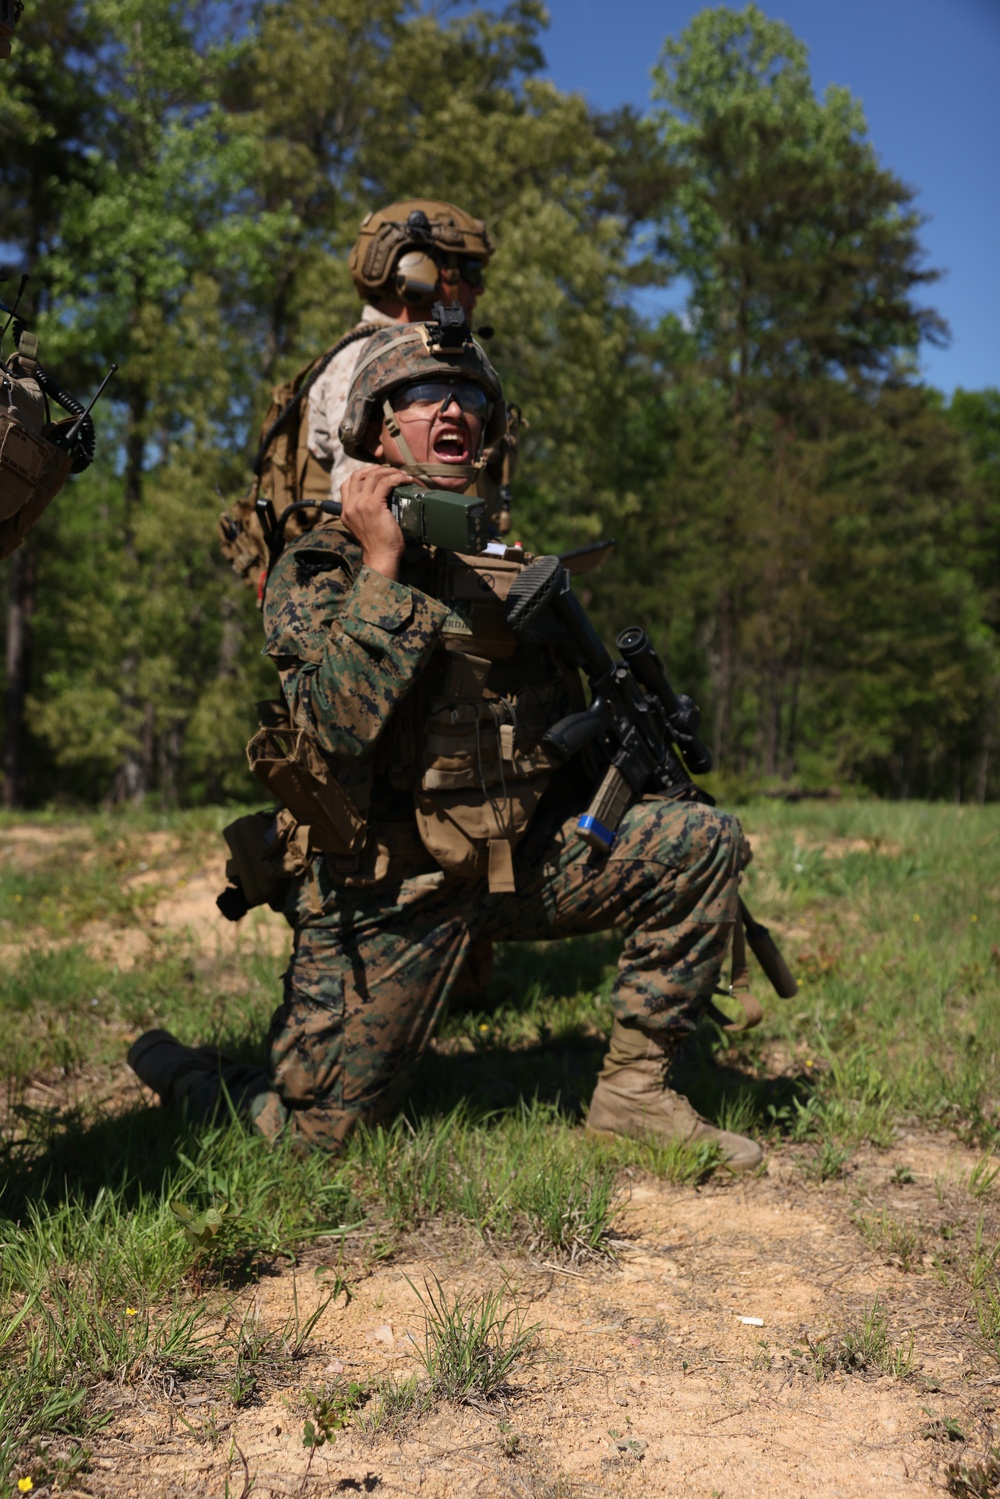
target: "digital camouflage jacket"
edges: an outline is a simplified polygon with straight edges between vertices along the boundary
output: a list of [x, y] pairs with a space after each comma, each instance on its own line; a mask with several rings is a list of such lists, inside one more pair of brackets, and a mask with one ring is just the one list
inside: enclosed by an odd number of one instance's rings
[[[366, 883], [376, 864], [381, 878], [396, 843], [415, 828], [424, 851], [448, 872], [471, 877], [488, 876], [493, 889], [513, 888], [511, 855], [552, 778], [553, 763], [541, 740], [547, 727], [583, 703], [578, 676], [552, 650], [521, 647], [504, 623], [503, 601], [526, 556], [515, 548], [470, 559], [409, 544], [398, 583], [364, 566], [360, 548], [342, 528], [333, 525], [294, 539], [274, 566], [264, 600], [266, 650], [278, 669], [293, 731], [307, 736], [324, 756], [339, 795], [346, 794], [369, 829]], [[359, 852], [327, 844], [322, 850], [334, 857]]]

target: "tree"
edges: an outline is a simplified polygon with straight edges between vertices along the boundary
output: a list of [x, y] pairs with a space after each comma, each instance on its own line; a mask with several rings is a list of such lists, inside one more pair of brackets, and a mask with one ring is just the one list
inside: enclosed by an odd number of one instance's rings
[[[105, 450], [121, 457], [120, 483], [98, 474], [73, 490], [77, 507], [91, 510], [89, 534], [103, 538], [100, 565], [92, 579], [78, 579], [70, 591], [80, 619], [73, 673], [52, 669], [34, 699], [31, 724], [54, 744], [61, 765], [112, 763], [111, 799], [141, 797], [157, 777], [170, 789], [177, 784], [182, 724], [194, 708], [199, 683], [216, 675], [214, 631], [204, 629], [204, 606], [191, 600], [208, 583], [195, 557], [207, 559], [211, 488], [232, 475], [233, 412], [248, 408], [256, 381], [235, 328], [255, 294], [263, 246], [281, 238], [284, 216], [261, 213], [249, 188], [254, 169], [252, 141], [229, 128], [215, 95], [240, 46], [225, 39], [219, 7], [133, 0], [92, 0], [85, 13], [99, 44], [89, 59], [75, 59], [91, 80], [92, 102], [85, 141], [88, 177], [67, 180], [58, 199], [58, 229], [38, 259], [55, 309], [41, 325], [56, 365], [69, 357], [116, 358], [122, 369], [101, 418]], [[63, 506], [54, 518], [49, 537], [73, 533]], [[59, 572], [57, 539], [41, 567]], [[67, 714], [81, 731], [66, 736]]]
[[971, 482], [962, 515], [961, 537], [964, 562], [974, 581], [978, 596], [982, 654], [987, 661], [978, 711], [972, 716], [970, 740], [963, 747], [971, 768], [972, 794], [980, 803], [986, 800], [991, 785], [997, 786], [997, 751], [1000, 740], [1000, 391], [994, 388], [978, 392], [955, 390], [947, 414], [965, 441], [971, 469]]
[[[238, 31], [223, 4], [88, 0], [80, 9], [101, 37], [95, 58], [83, 63], [97, 99], [81, 152], [92, 174], [86, 194], [70, 182], [59, 198], [59, 230], [41, 261], [56, 309], [45, 328], [53, 357], [118, 358], [122, 368], [100, 423], [101, 459], [48, 521], [39, 552], [41, 616], [29, 716], [35, 742], [57, 760], [61, 787], [85, 795], [138, 796], [154, 785], [167, 797], [239, 784], [242, 738], [261, 685], [258, 625], [250, 602], [214, 559], [215, 486], [229, 492], [243, 481], [267, 385], [328, 345], [357, 314], [343, 255], [369, 206], [411, 194], [454, 197], [485, 215], [502, 241], [488, 309], [501, 327], [494, 349], [511, 391], [529, 410], [529, 480], [520, 486], [520, 524], [555, 539], [591, 534], [614, 493], [614, 455], [592, 413], [623, 408], [629, 320], [617, 294], [626, 236], [602, 198], [610, 149], [598, 139], [584, 104], [535, 79], [540, 5], [523, 0], [499, 17], [477, 14], [445, 21], [407, 0], [297, 0], [259, 7]], [[39, 788], [52, 783], [51, 760], [35, 756]]]
[[[822, 707], [813, 693], [820, 656], [843, 694], [855, 641], [848, 632], [839, 661], [822, 631], [847, 580], [828, 566], [842, 515], [879, 503], [877, 491], [860, 488], [842, 459], [852, 442], [888, 444], [886, 463], [907, 474], [906, 439], [888, 434], [889, 391], [906, 391], [921, 339], [943, 337], [943, 324], [915, 298], [934, 275], [923, 268], [911, 191], [877, 163], [860, 107], [844, 89], [830, 88], [821, 100], [812, 89], [805, 46], [752, 4], [739, 13], [724, 7], [701, 13], [677, 40], [667, 40], [653, 80], [664, 161], [679, 185], [659, 217], [657, 252], [666, 271], [686, 278], [690, 287], [684, 326], [669, 318], [646, 351], [659, 382], [655, 405], [673, 436], [667, 462], [668, 502], [646, 492], [642, 555], [633, 562], [652, 599], [656, 576], [670, 578], [671, 634], [704, 680], [715, 750], [730, 767], [788, 776], [824, 741], [823, 774], [847, 771], [859, 765], [857, 733], [878, 735], [873, 721], [831, 725], [832, 700]], [[921, 501], [892, 479], [894, 497], [916, 515]]]
[[[22, 247], [24, 264], [36, 267], [57, 236], [64, 183], [90, 184], [93, 172], [80, 143], [86, 138], [95, 105], [94, 92], [85, 69], [68, 74], [63, 61], [69, 53], [83, 60], [93, 56], [96, 35], [75, 7], [62, 0], [42, 0], [22, 19], [15, 62], [8, 62], [0, 72], [0, 134], [5, 142], [0, 164], [0, 216], [6, 244]], [[6, 668], [3, 803], [7, 808], [21, 804], [25, 790], [25, 705], [30, 688], [37, 589], [37, 539], [31, 535], [6, 567]], [[20, 302], [20, 311], [27, 317], [45, 310], [48, 290], [42, 277], [34, 276]], [[7, 285], [0, 287], [0, 298], [9, 303], [16, 291], [17, 280], [8, 272]], [[68, 383], [75, 371], [60, 371], [61, 378]]]

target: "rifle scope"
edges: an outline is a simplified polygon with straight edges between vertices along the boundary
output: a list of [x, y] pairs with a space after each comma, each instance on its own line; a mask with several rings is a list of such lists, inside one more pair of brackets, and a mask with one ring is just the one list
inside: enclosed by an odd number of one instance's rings
[[698, 737], [696, 731], [700, 722], [700, 714], [692, 700], [686, 696], [680, 697], [673, 691], [657, 653], [641, 627], [634, 626], [622, 631], [616, 638], [616, 645], [638, 683], [650, 694], [660, 699], [666, 709], [671, 726], [676, 734], [685, 762], [693, 775], [707, 774], [712, 768], [711, 753]]

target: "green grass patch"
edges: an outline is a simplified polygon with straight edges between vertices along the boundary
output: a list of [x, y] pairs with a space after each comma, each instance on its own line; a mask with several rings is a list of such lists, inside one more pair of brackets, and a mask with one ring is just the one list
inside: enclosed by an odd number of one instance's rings
[[[629, 1182], [638, 1174], [693, 1185], [718, 1163], [712, 1148], [591, 1140], [580, 1127], [601, 1062], [620, 939], [501, 946], [490, 986], [445, 1021], [438, 1046], [419, 1070], [404, 1117], [354, 1136], [339, 1162], [272, 1149], [237, 1122], [197, 1133], [163, 1110], [100, 1111], [88, 1101], [88, 1079], [121, 1063], [130, 1035], [151, 1024], [165, 1025], [185, 1041], [216, 1042], [248, 1061], [261, 1059], [268, 1020], [278, 998], [281, 961], [248, 941], [231, 957], [157, 934], [151, 958], [123, 971], [88, 947], [86, 927], [95, 920], [112, 930], [142, 921], [159, 872], [196, 858], [230, 816], [224, 808], [195, 813], [31, 819], [55, 844], [0, 862], [0, 929], [9, 945], [0, 980], [8, 1117], [1, 1147], [7, 1180], [0, 1201], [0, 1488], [30, 1460], [36, 1486], [56, 1481], [38, 1444], [56, 1436], [69, 1474], [104, 1419], [102, 1381], [211, 1379], [235, 1407], [253, 1398], [266, 1368], [302, 1352], [305, 1322], [276, 1333], [216, 1316], [243, 1281], [325, 1234], [336, 1247], [344, 1230], [365, 1222], [373, 1253], [389, 1251], [413, 1230], [448, 1221], [487, 1242], [567, 1266], [614, 1261]], [[776, 931], [803, 986], [796, 1000], [777, 1001], [754, 973], [767, 1012], [762, 1027], [735, 1042], [710, 1026], [677, 1057], [671, 1080], [720, 1125], [790, 1143], [804, 1173], [819, 1182], [836, 1180], [865, 1141], [888, 1147], [902, 1121], [945, 1127], [982, 1151], [962, 1193], [973, 1210], [990, 1208], [1000, 1185], [1000, 952], [988, 917], [1000, 900], [1000, 809], [863, 803], [750, 803], [740, 813], [759, 850], [745, 889], [753, 913]], [[906, 1373], [914, 1350], [891, 1336], [878, 1303], [817, 1354], [823, 1369]], [[960, 1268], [984, 1349], [1000, 1360], [1000, 1312], [995, 1253], [983, 1230]], [[431, 1375], [412, 1385], [369, 1387], [350, 1416], [354, 1429], [394, 1433], [422, 1405]], [[904, 1268], [918, 1269], [922, 1240], [904, 1220], [876, 1211], [856, 1221], [871, 1248]], [[464, 1306], [435, 1301], [439, 1328], [503, 1323], [507, 1304]], [[16, 848], [20, 823], [0, 817], [0, 847]], [[339, 1394], [320, 1390], [332, 1437]], [[14, 953], [13, 940], [28, 929], [33, 946]], [[492, 1346], [510, 1345], [515, 1323]]]

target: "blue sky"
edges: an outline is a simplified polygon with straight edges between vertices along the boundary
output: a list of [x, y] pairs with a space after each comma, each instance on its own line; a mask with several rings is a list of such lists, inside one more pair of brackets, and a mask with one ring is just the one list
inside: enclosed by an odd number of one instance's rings
[[[759, 0], [766, 15], [785, 21], [809, 49], [814, 82], [820, 93], [830, 82], [847, 86], [864, 104], [872, 142], [884, 164], [919, 192], [917, 207], [929, 218], [922, 235], [929, 265], [947, 273], [924, 294], [951, 324], [952, 342], [947, 350], [924, 349], [923, 366], [927, 379], [944, 390], [1000, 385], [1000, 0]], [[678, 34], [702, 7], [683, 0], [546, 0], [552, 21], [543, 41], [550, 77], [562, 90], [582, 92], [592, 105], [603, 110], [624, 102], [649, 104], [649, 71], [666, 36]]]

